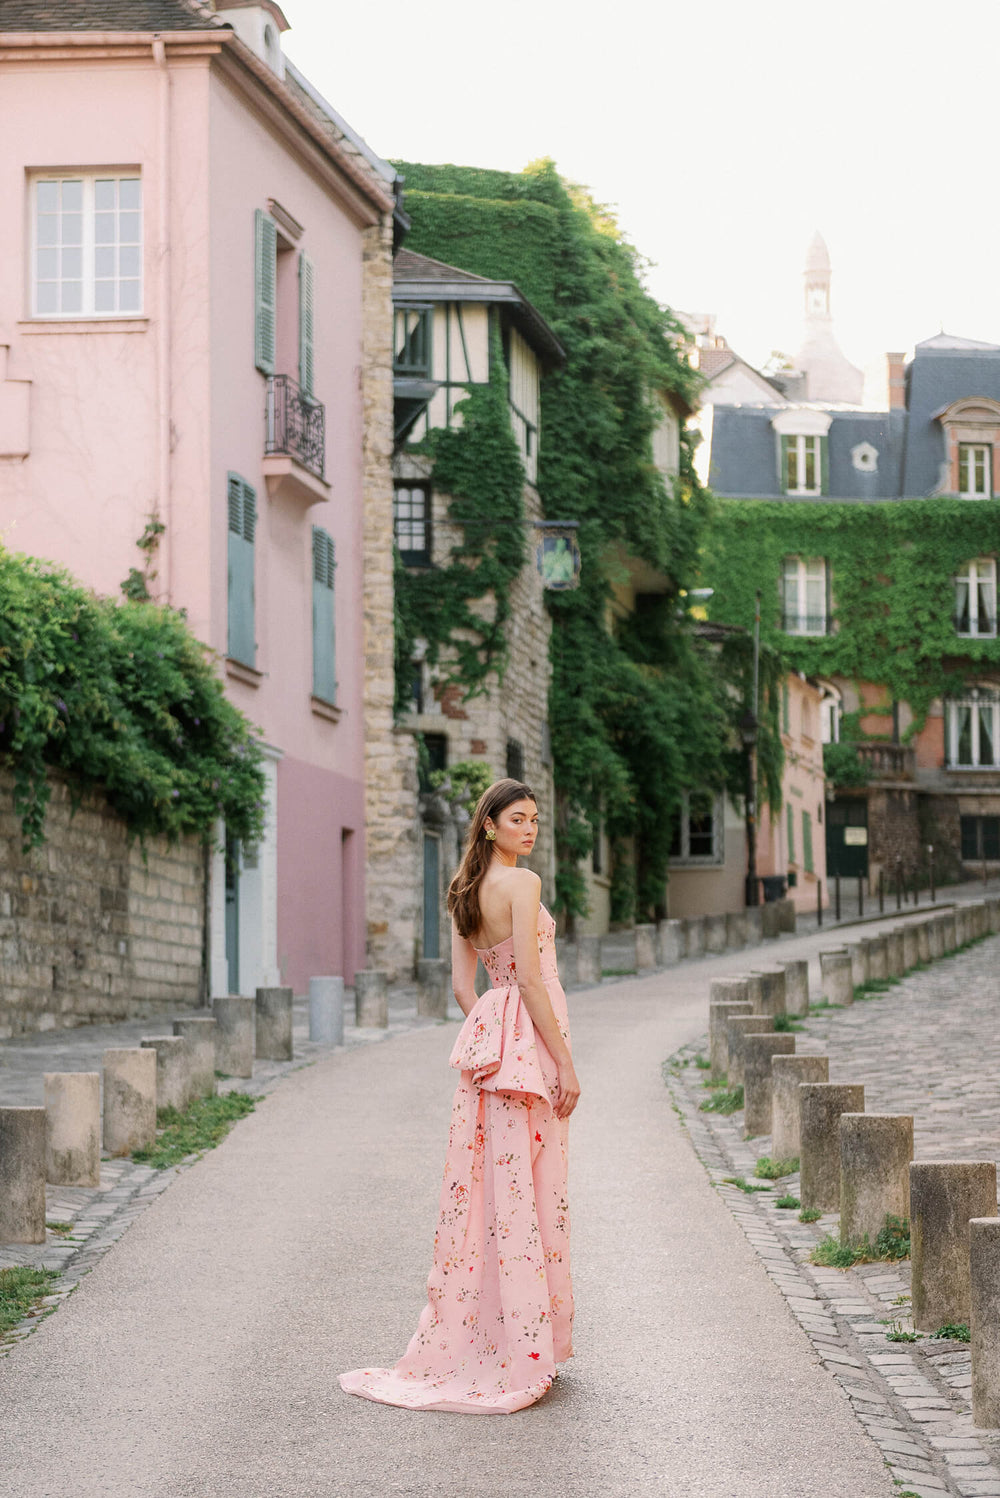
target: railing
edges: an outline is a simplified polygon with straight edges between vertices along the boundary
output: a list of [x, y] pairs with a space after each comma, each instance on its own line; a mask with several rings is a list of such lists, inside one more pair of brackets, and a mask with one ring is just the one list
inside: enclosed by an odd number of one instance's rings
[[872, 779], [913, 780], [915, 773], [915, 750], [909, 746], [881, 741], [862, 741], [855, 745], [860, 760], [869, 772]]
[[826, 635], [831, 632], [832, 621], [825, 615], [821, 616], [783, 613], [782, 618], [782, 629], [785, 633], [797, 635]]
[[303, 394], [297, 382], [287, 375], [274, 375], [267, 381], [265, 455], [290, 455], [319, 478], [324, 478], [325, 456], [325, 405]]

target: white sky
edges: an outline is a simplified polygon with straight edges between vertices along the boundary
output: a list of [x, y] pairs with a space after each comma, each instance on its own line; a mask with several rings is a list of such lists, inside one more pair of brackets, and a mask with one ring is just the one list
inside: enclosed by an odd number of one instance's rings
[[905, 350], [940, 330], [1000, 343], [1000, 193], [997, 77], [1000, 12], [999, 0], [956, 0], [944, 9], [920, 0], [666, 0], [595, 5], [592, 0], [509, 0], [502, 5], [473, 0], [284, 1], [286, 54], [382, 156], [516, 170], [538, 156], [552, 156], [563, 176], [587, 185], [600, 202], [615, 205], [623, 231], [652, 264], [647, 284], [657, 298], [680, 310], [716, 312], [718, 330], [749, 361], [762, 364], [774, 347], [793, 353], [800, 340], [803, 261], [812, 232], [819, 227], [831, 250], [835, 330], [846, 355], [868, 372], [867, 403], [884, 404], [884, 351]]

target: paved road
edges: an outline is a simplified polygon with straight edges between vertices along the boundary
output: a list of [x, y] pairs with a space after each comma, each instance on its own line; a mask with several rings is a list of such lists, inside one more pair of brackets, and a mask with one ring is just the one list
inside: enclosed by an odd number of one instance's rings
[[391, 1410], [340, 1394], [338, 1371], [401, 1354], [423, 1300], [453, 1081], [446, 1065], [453, 1025], [416, 1030], [386, 1043], [337, 1054], [291, 1075], [214, 1151], [152, 1204], [56, 1314], [0, 1364], [0, 1493], [6, 1498], [371, 1498], [378, 1494], [495, 1498], [522, 1487], [539, 1497], [657, 1494], [667, 1498], [880, 1498], [894, 1491], [885, 1468], [708, 1181], [671, 1109], [659, 1072], [663, 1058], [704, 1030], [709, 977], [767, 958], [815, 954], [825, 939], [818, 936], [571, 994], [576, 1053], [586, 1095], [573, 1122], [571, 1184], [578, 1319], [576, 1358], [546, 1401], [516, 1416], [482, 1419]]

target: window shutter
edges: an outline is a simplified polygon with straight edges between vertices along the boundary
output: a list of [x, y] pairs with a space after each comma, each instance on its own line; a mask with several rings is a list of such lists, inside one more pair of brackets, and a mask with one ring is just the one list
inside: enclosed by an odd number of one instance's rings
[[833, 634], [831, 567], [828, 559], [824, 559], [825, 613], [825, 626], [824, 633], [828, 635]]
[[829, 473], [828, 438], [825, 434], [819, 437], [820, 459], [820, 493], [826, 496], [829, 492]]
[[802, 826], [803, 860], [804, 867], [807, 872], [813, 872], [812, 818], [809, 812], [803, 809], [802, 814]]
[[310, 398], [313, 394], [314, 360], [314, 265], [303, 253], [299, 259], [299, 382], [302, 393]]
[[276, 265], [277, 243], [275, 222], [259, 208], [255, 213], [255, 365], [265, 375], [273, 375], [275, 371], [276, 280]]
[[312, 527], [313, 568], [312, 598], [313, 656], [313, 695], [332, 704], [336, 701], [335, 625], [334, 597], [335, 552], [333, 538], [321, 527]]
[[796, 440], [785, 435], [780, 435], [781, 493], [787, 493], [789, 488], [789, 466], [788, 462], [789, 442]]
[[254, 543], [256, 519], [256, 497], [254, 489], [237, 475], [229, 474], [227, 484], [228, 531], [228, 633], [227, 652], [230, 657], [253, 668], [256, 658], [254, 567]]
[[787, 857], [789, 862], [795, 862], [794, 810], [793, 804], [788, 803], [786, 807], [787, 835]]

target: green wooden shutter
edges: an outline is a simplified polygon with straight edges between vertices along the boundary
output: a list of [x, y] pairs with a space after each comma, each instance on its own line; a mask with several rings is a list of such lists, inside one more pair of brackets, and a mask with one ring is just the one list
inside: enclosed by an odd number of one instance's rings
[[787, 495], [789, 487], [789, 466], [788, 461], [789, 443], [796, 439], [781, 434], [780, 441], [781, 492]]
[[276, 266], [277, 244], [275, 222], [259, 208], [255, 213], [255, 365], [265, 375], [273, 375], [275, 371], [276, 286]]
[[829, 492], [829, 473], [828, 438], [825, 434], [819, 438], [820, 455], [820, 493], [826, 496]]
[[812, 836], [812, 821], [810, 813], [803, 809], [802, 814], [802, 827], [803, 859], [804, 869], [808, 872], [814, 872]]
[[251, 667], [255, 666], [256, 654], [255, 628], [254, 547], [256, 520], [256, 495], [252, 487], [236, 474], [229, 473], [227, 483], [228, 532], [228, 630], [227, 653], [231, 658]]
[[323, 528], [312, 527], [313, 576], [312, 594], [313, 656], [313, 695], [331, 704], [336, 702], [335, 623], [334, 592], [335, 555], [333, 538]]
[[786, 807], [787, 833], [787, 855], [789, 863], [795, 861], [794, 809], [790, 802]]
[[299, 259], [299, 382], [302, 393], [310, 398], [313, 394], [314, 362], [314, 265], [303, 253]]

